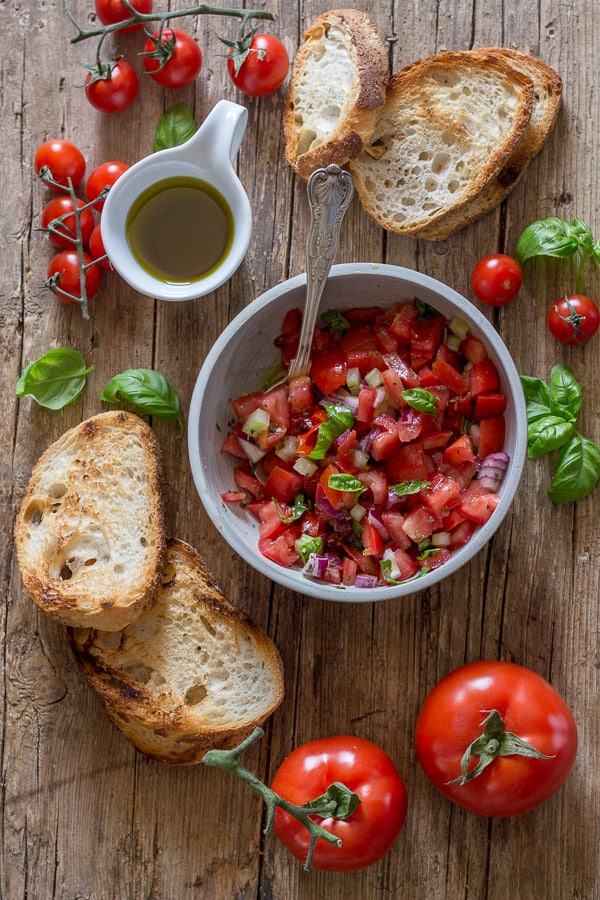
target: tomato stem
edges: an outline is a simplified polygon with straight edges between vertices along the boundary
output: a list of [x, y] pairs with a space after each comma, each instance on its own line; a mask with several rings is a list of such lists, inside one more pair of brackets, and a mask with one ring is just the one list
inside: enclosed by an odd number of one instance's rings
[[93, 37], [100, 37], [102, 42], [108, 34], [139, 23], [160, 22], [161, 31], [169, 20], [186, 16], [209, 15], [218, 15], [237, 18], [241, 20], [241, 29], [245, 28], [248, 21], [254, 19], [274, 21], [275, 17], [272, 13], [264, 10], [235, 8], [227, 9], [203, 4], [179, 10], [170, 10], [164, 13], [158, 12], [142, 13], [134, 9], [128, 2], [124, 0], [125, 5], [132, 13], [131, 18], [118, 22], [89, 29], [82, 28], [67, 10], [67, 15], [78, 32], [69, 41], [74, 44]]
[[[512, 732], [507, 731], [501, 715], [496, 709], [480, 711], [487, 714], [485, 719], [481, 723], [484, 728], [483, 732], [466, 749], [461, 759], [461, 775], [447, 783], [464, 785], [480, 775], [498, 756], [518, 755], [532, 758], [547, 759], [553, 758], [542, 753]], [[478, 762], [469, 770], [469, 766], [472, 756], [478, 757]]]
[[316, 842], [320, 838], [339, 847], [343, 844], [341, 839], [319, 825], [310, 816], [346, 818], [352, 814], [360, 802], [359, 797], [338, 781], [330, 786], [325, 794], [300, 806], [286, 800], [266, 785], [240, 763], [239, 758], [244, 752], [264, 735], [264, 731], [258, 726], [241, 744], [230, 750], [211, 750], [206, 753], [202, 761], [206, 765], [224, 769], [243, 781], [262, 798], [267, 808], [267, 819], [264, 831], [267, 836], [272, 833], [274, 823], [276, 808], [279, 807], [293, 817], [305, 827], [309, 834], [309, 849], [304, 865], [306, 871], [310, 870]]

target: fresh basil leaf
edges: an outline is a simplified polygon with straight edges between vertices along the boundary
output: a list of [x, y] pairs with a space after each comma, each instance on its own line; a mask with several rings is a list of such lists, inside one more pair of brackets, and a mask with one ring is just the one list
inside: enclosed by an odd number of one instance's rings
[[188, 105], [182, 101], [169, 108], [160, 118], [157, 126], [153, 146], [153, 152], [182, 145], [194, 135], [196, 128], [192, 112]]
[[328, 310], [323, 313], [321, 317], [325, 324], [329, 326], [333, 330], [337, 332], [347, 331], [350, 327], [350, 323], [345, 316], [343, 316], [338, 310]]
[[421, 300], [417, 297], [413, 297], [413, 302], [418, 312], [418, 320], [425, 320], [439, 315], [438, 310], [429, 304]]
[[402, 392], [401, 396], [408, 405], [422, 413], [433, 415], [437, 414], [437, 406], [433, 394], [425, 389], [416, 387], [418, 388], [407, 389]]
[[565, 365], [557, 365], [552, 368], [550, 378], [550, 394], [552, 411], [556, 414], [562, 415], [570, 421], [575, 421], [582, 405], [582, 391], [581, 386], [571, 371]]
[[598, 263], [600, 263], [600, 239], [593, 244], [592, 251], [592, 255], [594, 259]]
[[346, 492], [361, 493], [366, 490], [366, 487], [353, 475], [345, 473], [334, 473], [329, 476], [328, 485], [331, 489]]
[[352, 426], [354, 422], [354, 417], [349, 407], [342, 403], [337, 404], [326, 404], [327, 419], [320, 426], [317, 433], [317, 440], [314, 448], [307, 458], [311, 459], [323, 459], [327, 451], [336, 437], [337, 437]]
[[399, 496], [405, 496], [417, 493], [430, 487], [431, 483], [430, 481], [420, 480], [409, 481], [401, 482], [395, 485], [390, 486], [389, 489], [391, 490]]
[[380, 566], [381, 574], [386, 583], [393, 585], [396, 585], [401, 583], [400, 581], [392, 577], [392, 564], [391, 560], [387, 559], [381, 559], [380, 562]]
[[519, 262], [523, 263], [529, 259], [538, 256], [548, 256], [558, 258], [567, 258], [572, 256], [577, 252], [579, 245], [578, 237], [573, 234], [570, 225], [557, 217], [550, 217], [546, 219], [535, 221], [522, 232], [517, 243], [516, 254]]
[[545, 405], [548, 410], [550, 410], [550, 390], [547, 384], [542, 380], [538, 378], [530, 376], [521, 376], [520, 378], [526, 400], [529, 401], [535, 401], [541, 405]]
[[593, 441], [576, 434], [563, 449], [559, 458], [554, 478], [548, 493], [552, 501], [556, 503], [563, 503], [577, 501], [588, 495], [596, 486], [600, 477], [600, 449]]
[[592, 231], [586, 223], [578, 219], [574, 219], [570, 225], [571, 234], [577, 239], [580, 250], [583, 249], [586, 255], [591, 255], [593, 251], [594, 241]]
[[307, 534], [302, 534], [294, 543], [294, 547], [302, 559], [303, 564], [306, 564], [310, 556], [313, 554], [319, 555], [323, 553], [323, 539], [320, 537], [312, 537]]
[[280, 506], [276, 499], [272, 497], [272, 500], [275, 505], [280, 521], [284, 524], [290, 524], [300, 518], [310, 508], [303, 493], [299, 493], [294, 498], [288, 509], [288, 513], [286, 514], [282, 513]]
[[529, 401], [527, 404], [526, 409], [528, 424], [532, 424], [540, 419], [553, 415], [552, 409], [540, 403], [533, 401]]
[[529, 424], [528, 431], [528, 458], [535, 458], [559, 449], [574, 435], [575, 427], [572, 422], [567, 422], [561, 417], [549, 415]]
[[151, 369], [138, 368], [126, 370], [112, 378], [105, 386], [100, 397], [103, 401], [111, 403], [119, 403], [124, 400], [130, 403], [136, 410], [146, 414], [169, 420], [176, 420], [179, 426], [179, 437], [184, 433], [183, 418], [179, 396], [162, 373]]
[[17, 381], [15, 391], [17, 397], [29, 396], [41, 406], [54, 410], [61, 409], [74, 401], [81, 393], [85, 385], [88, 373], [93, 370], [93, 366], [87, 367], [83, 356], [77, 349], [60, 347], [52, 349], [26, 367]]

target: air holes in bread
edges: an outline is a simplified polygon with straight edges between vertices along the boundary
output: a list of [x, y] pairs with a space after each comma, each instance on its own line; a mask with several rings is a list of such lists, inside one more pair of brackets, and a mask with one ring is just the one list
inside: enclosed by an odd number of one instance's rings
[[207, 690], [203, 683], [199, 682], [191, 685], [186, 691], [184, 697], [184, 703], [189, 706], [193, 706], [199, 704], [207, 695]]
[[144, 664], [144, 663], [134, 661], [123, 667], [122, 672], [134, 680], [144, 684], [148, 684], [155, 672], [153, 668]]
[[43, 519], [44, 509], [44, 502], [37, 498], [30, 502], [25, 510], [23, 517], [26, 524], [34, 528], [37, 528]]
[[49, 567], [49, 574], [51, 578], [64, 581], [69, 580], [84, 570], [100, 565], [106, 565], [110, 558], [110, 552], [107, 544], [102, 535], [97, 533], [82, 533], [77, 535], [56, 554]]

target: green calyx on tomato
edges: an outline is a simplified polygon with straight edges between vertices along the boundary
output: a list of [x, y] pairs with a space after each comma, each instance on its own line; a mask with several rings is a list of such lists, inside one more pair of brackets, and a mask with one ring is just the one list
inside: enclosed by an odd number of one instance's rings
[[[553, 756], [544, 754], [528, 743], [513, 733], [506, 730], [502, 717], [497, 710], [490, 710], [481, 724], [485, 727], [483, 733], [472, 741], [465, 751], [461, 760], [461, 775], [446, 783], [451, 784], [465, 784], [477, 777], [498, 757], [516, 755], [545, 759], [549, 759]], [[473, 756], [479, 757], [475, 767], [469, 768]]]

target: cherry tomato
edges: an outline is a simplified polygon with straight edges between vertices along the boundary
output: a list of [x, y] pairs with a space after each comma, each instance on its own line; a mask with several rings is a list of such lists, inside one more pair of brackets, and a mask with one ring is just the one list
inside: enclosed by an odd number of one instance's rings
[[199, 46], [195, 40], [187, 33], [178, 29], [164, 29], [159, 44], [157, 31], [145, 42], [143, 53], [143, 62], [145, 70], [157, 83], [166, 88], [180, 88], [191, 84], [199, 73], [202, 66], [202, 54]]
[[[292, 752], [279, 767], [271, 788], [287, 801], [300, 805], [323, 795], [333, 782], [341, 782], [359, 797], [361, 804], [346, 818], [311, 816], [326, 830], [342, 839], [342, 847], [317, 839], [312, 862], [313, 868], [334, 871], [349, 871], [369, 866], [388, 852], [403, 827], [407, 811], [407, 794], [404, 784], [391, 759], [383, 750], [369, 741], [352, 736], [336, 736], [306, 743]], [[297, 859], [306, 861], [309, 847], [309, 834], [298, 821], [281, 809], [277, 807], [274, 827], [276, 835]]]
[[248, 96], [262, 96], [272, 93], [282, 84], [289, 70], [289, 56], [283, 43], [273, 35], [262, 33], [256, 33], [251, 36], [251, 40], [248, 47], [243, 50], [246, 55], [236, 72], [235, 52], [231, 50], [231, 55], [227, 62], [229, 76], [238, 89]]
[[89, 202], [94, 204], [94, 208], [101, 212], [104, 205], [105, 199], [97, 199], [102, 192], [107, 187], [112, 187], [117, 180], [130, 166], [122, 162], [114, 161], [109, 161], [98, 166], [90, 175], [86, 184], [86, 196]]
[[[79, 261], [77, 252], [73, 250], [62, 250], [52, 258], [47, 271], [48, 285], [63, 303], [75, 304], [81, 296], [81, 283]], [[83, 261], [85, 266], [89, 266], [85, 272], [86, 298], [91, 299], [99, 289], [101, 281], [101, 272], [99, 267], [93, 263], [92, 259], [87, 253], [83, 253]], [[61, 291], [69, 295], [74, 299], [67, 298]]]
[[85, 94], [91, 105], [100, 111], [111, 114], [121, 112], [131, 106], [137, 96], [139, 88], [138, 78], [134, 69], [126, 60], [120, 58], [102, 62], [102, 68], [106, 75], [98, 77], [96, 73], [90, 72], [86, 80]]
[[34, 157], [34, 166], [36, 173], [42, 177], [46, 171], [58, 186], [48, 185], [52, 190], [60, 191], [71, 184], [73, 188], [77, 187], [84, 175], [86, 166], [85, 159], [80, 150], [73, 143], [60, 139], [52, 139], [43, 143], [37, 150]]
[[474, 293], [478, 300], [490, 306], [498, 307], [508, 304], [516, 295], [521, 287], [522, 279], [522, 271], [517, 261], [505, 254], [495, 254], [486, 257], [479, 261], [472, 272], [471, 285]]
[[[76, 217], [74, 211], [74, 204], [72, 198], [67, 195], [59, 195], [53, 199], [44, 207], [40, 219], [42, 228], [47, 229], [54, 222], [54, 228], [48, 232], [50, 241], [57, 247], [61, 249], [73, 249], [77, 233]], [[93, 214], [89, 208], [85, 208], [79, 213], [81, 238], [83, 245], [87, 244], [95, 224]], [[84, 202], [78, 198], [77, 204], [80, 209], [85, 206]], [[55, 221], [64, 217], [61, 221]]]
[[[125, 6], [121, 0], [95, 0], [95, 7], [97, 16], [102, 24], [109, 25], [130, 19], [132, 14]], [[152, 12], [153, 4], [153, 0], [132, 0], [131, 5], [136, 11], [144, 14], [148, 14]], [[143, 27], [143, 23], [138, 23], [117, 30], [123, 33], [138, 31]]]
[[91, 232], [88, 247], [90, 255], [98, 264], [103, 269], [112, 271], [113, 267], [106, 253], [102, 239], [101, 230], [101, 225], [99, 222]]
[[[416, 745], [418, 757], [426, 774], [441, 792], [460, 806], [478, 814], [494, 817], [514, 816], [527, 812], [547, 799], [564, 783], [573, 766], [577, 748], [577, 731], [572, 715], [563, 700], [547, 681], [533, 671], [513, 663], [494, 661], [483, 661], [464, 665], [450, 673], [435, 686], [423, 704], [416, 724]], [[466, 778], [460, 765], [467, 750]], [[525, 747], [519, 748], [518, 742], [525, 742]]]
[[565, 296], [552, 305], [548, 314], [548, 326], [551, 333], [559, 342], [568, 345], [575, 345], [584, 344], [597, 332], [600, 322], [600, 315], [597, 305], [588, 297], [577, 294]]

